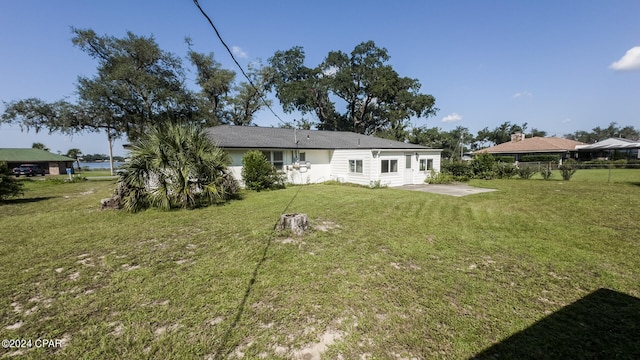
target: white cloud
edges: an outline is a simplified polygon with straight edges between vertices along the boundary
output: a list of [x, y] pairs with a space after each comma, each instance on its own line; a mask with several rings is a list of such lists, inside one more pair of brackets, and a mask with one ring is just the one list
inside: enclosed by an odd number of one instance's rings
[[572, 119], [570, 118], [566, 118], [561, 121], [563, 123], [567, 123], [572, 122]]
[[232, 53], [236, 56], [240, 58], [247, 58], [248, 56], [248, 55], [243, 49], [238, 46], [232, 46]]
[[457, 113], [453, 113], [446, 116], [442, 119], [442, 122], [457, 122], [462, 120], [463, 118], [463, 116]]
[[527, 97], [532, 97], [533, 95], [533, 94], [527, 91], [522, 91], [524, 92], [518, 92], [511, 96], [514, 98]]
[[628, 50], [623, 57], [619, 60], [612, 63], [609, 67], [610, 68], [617, 71], [622, 71], [635, 70], [640, 69], [640, 46], [636, 46]]

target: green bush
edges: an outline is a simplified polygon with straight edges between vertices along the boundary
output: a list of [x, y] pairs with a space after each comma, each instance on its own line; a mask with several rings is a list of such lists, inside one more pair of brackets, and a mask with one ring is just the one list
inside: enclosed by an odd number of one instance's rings
[[372, 180], [371, 182], [370, 180], [369, 188], [374, 189], [379, 189], [386, 188], [387, 186], [387, 185], [382, 183], [381, 180]]
[[535, 168], [531, 166], [527, 166], [526, 165], [522, 166], [517, 169], [517, 173], [520, 179], [530, 179], [536, 172]]
[[494, 156], [495, 160], [500, 163], [506, 163], [511, 164], [515, 163], [515, 157], [513, 156]]
[[573, 160], [567, 160], [560, 166], [559, 167], [563, 180], [568, 181], [570, 180], [577, 170], [576, 166], [576, 162]]
[[469, 178], [473, 176], [473, 171], [470, 166], [469, 162], [463, 161], [446, 161], [441, 163], [441, 173], [449, 174], [455, 177], [464, 177]]
[[525, 155], [520, 158], [521, 163], [522, 162], [556, 162], [560, 160], [560, 156], [558, 155]]
[[544, 180], [548, 180], [553, 176], [553, 172], [550, 165], [546, 165], [548, 166], [543, 166], [540, 171], [540, 173]]
[[10, 197], [21, 195], [23, 192], [23, 184], [16, 179], [8, 168], [6, 162], [0, 162], [0, 202], [4, 201]]
[[267, 189], [277, 189], [284, 188], [284, 175], [279, 173], [274, 166], [270, 163], [262, 152], [257, 150], [247, 151], [242, 160], [243, 166], [241, 174], [246, 188], [249, 189], [259, 191]]
[[473, 177], [479, 179], [491, 180], [497, 177], [497, 163], [495, 159], [492, 154], [486, 153], [482, 153], [475, 156], [470, 165], [473, 172]]
[[586, 161], [581, 163], [581, 167], [587, 169], [604, 169], [609, 168], [610, 165], [609, 165], [607, 161], [603, 160], [592, 160], [590, 161]]
[[513, 164], [509, 163], [505, 163], [499, 162], [496, 166], [496, 174], [499, 179], [508, 179], [513, 177], [518, 173], [518, 169]]
[[626, 168], [631, 169], [640, 169], [640, 160], [628, 160], [626, 166]]
[[628, 160], [624, 159], [613, 160], [613, 167], [616, 168], [625, 168], [627, 165], [627, 161]]
[[452, 175], [453, 174], [441, 172], [437, 173], [432, 169], [431, 171], [430, 169], [430, 176], [425, 179], [425, 183], [432, 184], [449, 184], [458, 181], [456, 176]]

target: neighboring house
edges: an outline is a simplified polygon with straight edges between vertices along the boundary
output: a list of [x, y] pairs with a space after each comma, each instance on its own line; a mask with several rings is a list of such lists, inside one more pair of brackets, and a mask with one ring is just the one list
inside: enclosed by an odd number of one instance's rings
[[421, 184], [432, 170], [439, 172], [441, 150], [349, 132], [328, 131], [222, 125], [206, 129], [208, 136], [220, 147], [229, 153], [232, 159], [230, 168], [236, 179], [241, 182], [242, 158], [248, 150], [261, 150], [274, 166], [286, 174], [288, 182], [298, 184], [322, 182], [332, 180], [367, 185], [377, 181], [387, 186], [399, 186], [405, 184]]
[[556, 137], [537, 137], [525, 138], [524, 134], [517, 133], [511, 136], [511, 141], [487, 148], [475, 151], [475, 154], [482, 153], [489, 153], [494, 155], [507, 156], [511, 156], [515, 157], [516, 162], [521, 161], [522, 156], [531, 155], [558, 155], [561, 160], [575, 158], [577, 154], [576, 146], [584, 144], [582, 142]]
[[609, 138], [592, 144], [585, 144], [576, 146], [578, 153], [578, 159], [588, 161], [588, 160], [618, 158], [624, 158], [631, 160], [640, 159], [640, 142], [621, 138]]
[[23, 164], [35, 164], [44, 169], [47, 174], [52, 175], [66, 174], [66, 169], [69, 168], [73, 169], [73, 165], [74, 159], [64, 156], [52, 153], [44, 150], [28, 148], [0, 148], [0, 162], [6, 162], [10, 170]]

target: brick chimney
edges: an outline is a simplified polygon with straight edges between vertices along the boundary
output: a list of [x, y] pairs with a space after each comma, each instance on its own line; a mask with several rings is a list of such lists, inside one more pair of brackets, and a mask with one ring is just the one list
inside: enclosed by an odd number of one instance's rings
[[515, 133], [511, 135], [511, 142], [517, 142], [521, 141], [525, 139], [525, 134], [519, 133]]

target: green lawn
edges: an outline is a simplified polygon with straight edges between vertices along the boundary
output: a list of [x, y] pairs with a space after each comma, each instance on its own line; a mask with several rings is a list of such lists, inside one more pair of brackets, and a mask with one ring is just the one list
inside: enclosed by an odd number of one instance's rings
[[[473, 181], [469, 184], [500, 190], [461, 198], [393, 189], [372, 189], [335, 185], [294, 186], [284, 190], [245, 194], [243, 199], [221, 206], [188, 211], [128, 213], [98, 210], [99, 199], [110, 196], [114, 181], [93, 181], [58, 185], [43, 181], [28, 181], [25, 196], [0, 207], [0, 339], [62, 339], [62, 348], [20, 349], [25, 357], [44, 358], [56, 352], [67, 358], [299, 358], [322, 352], [323, 358], [408, 359], [448, 358], [467, 359], [498, 343], [499, 358], [611, 358], [638, 358], [640, 354], [640, 171], [629, 170], [609, 184], [599, 170], [578, 171], [572, 181], [514, 180]], [[307, 213], [316, 229], [299, 239], [272, 232], [274, 225], [283, 211]], [[590, 317], [584, 317], [583, 305], [597, 320], [599, 333], [589, 332]], [[562, 337], [567, 337], [577, 345], [568, 352]], [[17, 349], [0, 349], [0, 355], [16, 355]], [[603, 299], [600, 288], [612, 290]]]

